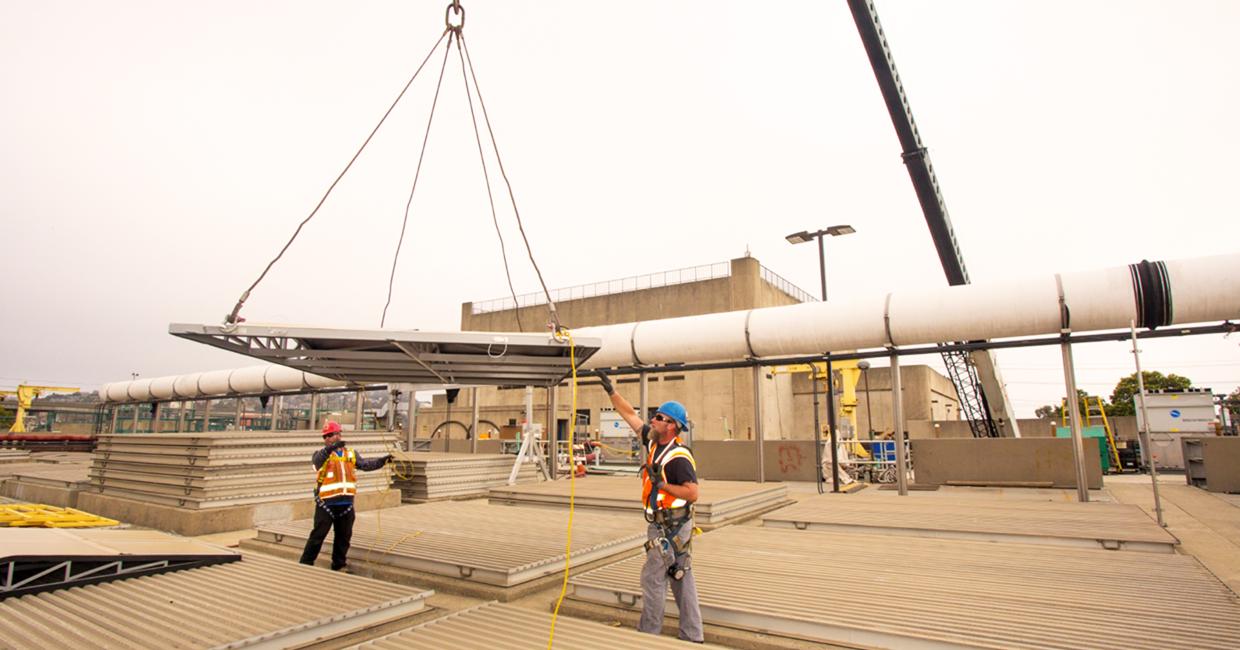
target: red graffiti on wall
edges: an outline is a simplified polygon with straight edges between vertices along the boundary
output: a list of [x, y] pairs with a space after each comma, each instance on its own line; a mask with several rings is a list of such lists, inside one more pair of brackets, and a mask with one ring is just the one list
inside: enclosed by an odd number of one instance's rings
[[781, 473], [789, 473], [800, 469], [803, 459], [801, 448], [793, 445], [780, 445], [777, 449], [779, 466]]

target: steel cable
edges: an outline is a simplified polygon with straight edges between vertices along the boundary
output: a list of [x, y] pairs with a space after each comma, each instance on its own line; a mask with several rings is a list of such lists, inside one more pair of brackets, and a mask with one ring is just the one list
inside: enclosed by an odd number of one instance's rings
[[[429, 115], [419, 158], [404, 214], [401, 231], [395, 251], [390, 273], [387, 297], [381, 317], [380, 328], [384, 326], [388, 309], [390, 305], [394, 282], [394, 277], [400, 252], [402, 246], [412, 202], [420, 176], [430, 132], [442, 84], [446, 64], [452, 45], [452, 36], [446, 47], [441, 69]], [[454, 37], [460, 38], [458, 32], [450, 30]]]
[[[518, 209], [511, 183], [505, 170], [482, 94], [476, 76], [467, 44], [462, 34], [458, 34], [459, 47], [463, 50], [475, 91], [478, 95], [479, 103], [497, 161], [498, 166], [505, 183], [512, 205], [519, 229], [529, 257], [547, 301], [551, 323], [552, 331], [557, 331], [561, 329], [556, 308], [533, 254]], [[514, 310], [518, 309], [519, 305], [514, 305]]]
[[332, 183], [311, 212], [298, 226], [290, 238], [250, 287], [244, 291], [232, 311], [225, 318], [225, 325], [232, 325], [238, 322], [239, 312], [253, 291], [292, 244], [303, 228], [317, 213], [336, 186], [348, 171], [395, 108], [443, 40], [452, 30], [447, 28], [439, 38], [376, 125], [344, 168]]
[[469, 77], [467, 73], [462, 46], [458, 43], [458, 54], [461, 60], [461, 68], [470, 114], [487, 191], [491, 214], [501, 249], [502, 258], [507, 281], [513, 299], [514, 313], [519, 333], [524, 331], [520, 316], [517, 298], [511, 276], [509, 264], [506, 253], [506, 247], [498, 221], [489, 174], [484, 153], [469, 85]]

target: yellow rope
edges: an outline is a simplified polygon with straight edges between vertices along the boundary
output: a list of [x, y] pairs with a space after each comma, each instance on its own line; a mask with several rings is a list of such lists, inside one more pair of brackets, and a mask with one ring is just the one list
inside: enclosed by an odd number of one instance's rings
[[604, 449], [632, 457], [637, 455], [637, 452], [632, 450], [625, 450], [607, 445], [600, 442], [596, 442], [596, 444]]
[[[559, 610], [566, 593], [567, 584], [571, 565], [571, 552], [572, 528], [575, 500], [575, 489], [576, 467], [573, 454], [574, 438], [576, 424], [577, 402], [577, 368], [575, 360], [575, 349], [571, 332], [566, 329], [561, 329], [554, 334], [558, 341], [562, 335], [567, 338], [569, 347], [571, 372], [571, 408], [570, 413], [573, 418], [569, 431], [568, 442], [568, 456], [570, 471], [570, 497], [565, 556], [565, 565], [561, 589], [554, 608], [551, 623], [550, 632], [547, 648], [551, 650], [554, 642], [555, 628]], [[554, 414], [552, 414], [552, 421], [549, 425], [549, 432], [554, 435]], [[553, 435], [549, 435], [549, 444], [554, 445]]]

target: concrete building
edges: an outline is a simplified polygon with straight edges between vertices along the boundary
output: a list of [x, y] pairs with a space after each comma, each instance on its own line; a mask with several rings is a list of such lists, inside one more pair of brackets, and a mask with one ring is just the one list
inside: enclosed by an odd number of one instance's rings
[[[677, 317], [793, 304], [816, 298], [761, 265], [754, 257], [743, 257], [723, 263], [644, 275], [553, 291], [561, 323], [570, 328]], [[683, 402], [692, 416], [694, 440], [752, 440], [755, 435], [753, 371], [740, 369], [653, 373], [648, 376], [648, 410], [671, 398]], [[807, 373], [795, 374], [764, 367], [759, 380], [763, 439], [811, 439], [813, 435], [812, 389]], [[462, 305], [461, 331], [535, 331], [547, 328], [548, 311], [540, 295], [518, 296], [519, 309], [511, 298]], [[905, 366], [903, 374], [905, 412], [907, 420], [958, 419], [958, 403], [951, 381], [927, 366]], [[472, 419], [473, 389], [463, 389], [450, 405], [444, 395], [436, 395], [430, 408], [423, 408], [417, 416], [416, 437], [465, 438]], [[525, 387], [477, 388], [480, 428], [483, 435], [519, 425], [523, 417]], [[872, 413], [875, 431], [891, 430], [890, 380], [886, 367], [868, 370], [869, 392], [858, 385], [858, 429], [864, 433], [870, 427], [866, 413]], [[581, 379], [577, 396], [578, 431], [594, 433], [611, 404], [595, 379]], [[560, 437], [566, 436], [573, 409], [570, 386], [566, 381], [556, 392], [555, 430]], [[636, 406], [640, 403], [639, 378], [630, 375], [616, 378], [617, 389]], [[536, 388], [534, 422], [545, 425], [548, 420], [548, 392]], [[826, 427], [825, 410], [820, 421]]]

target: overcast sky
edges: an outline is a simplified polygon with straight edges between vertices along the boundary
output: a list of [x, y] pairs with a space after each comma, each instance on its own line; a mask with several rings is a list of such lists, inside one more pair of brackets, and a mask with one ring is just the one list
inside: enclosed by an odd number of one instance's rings
[[[444, 2], [7, 2], [0, 3], [0, 310], [0, 388], [27, 381], [94, 388], [108, 381], [249, 365], [253, 360], [168, 336], [169, 322], [218, 323], [322, 195], [442, 32]], [[750, 250], [767, 268], [816, 293], [819, 262], [813, 245], [791, 246], [787, 233], [848, 222], [858, 233], [828, 242], [828, 293], [841, 299], [946, 282], [845, 2], [536, 2], [468, 0], [466, 38], [535, 255], [551, 288], [729, 260]], [[1238, 251], [1240, 244], [1235, 192], [1240, 150], [1240, 2], [879, 0], [879, 11], [974, 282]], [[386, 292], [388, 272], [439, 69], [436, 57], [317, 217], [252, 296], [242, 315], [251, 321], [377, 328]], [[462, 302], [502, 297], [507, 291], [455, 52], [449, 62], [397, 275], [388, 327], [456, 330]], [[1240, 336], [1143, 342], [1145, 368], [1182, 373], [1220, 393], [1240, 385]], [[1058, 348], [1053, 347], [998, 353], [1013, 404], [1021, 417], [1064, 394]], [[1077, 347], [1079, 385], [1105, 395], [1133, 366], [1126, 344], [1110, 343]], [[539, 289], [508, 209], [500, 213], [518, 294]]]

